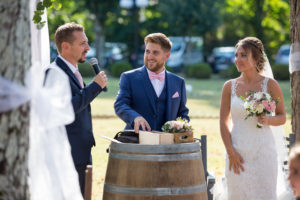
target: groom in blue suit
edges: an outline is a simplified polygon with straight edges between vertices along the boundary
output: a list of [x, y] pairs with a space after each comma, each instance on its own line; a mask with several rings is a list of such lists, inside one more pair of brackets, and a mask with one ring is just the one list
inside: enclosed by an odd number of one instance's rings
[[70, 86], [72, 94], [72, 103], [75, 115], [75, 120], [70, 124], [66, 126], [67, 133], [71, 149], [72, 156], [79, 178], [79, 182], [81, 191], [84, 197], [85, 179], [85, 170], [87, 165], [91, 164], [91, 149], [95, 142], [92, 130], [92, 121], [90, 104], [94, 99], [102, 90], [107, 84], [107, 77], [103, 71], [96, 75], [91, 83], [87, 85], [85, 85], [78, 70], [78, 63], [82, 63], [85, 62], [86, 54], [90, 48], [88, 44], [88, 39], [84, 33], [84, 29], [81, 25], [73, 23], [68, 23], [59, 27], [56, 31], [55, 36], [55, 41], [59, 54], [54, 63], [65, 72], [69, 78]]
[[163, 33], [153, 33], [146, 36], [144, 40], [145, 44], [144, 62], [144, 66], [140, 68], [123, 73], [121, 76], [119, 85], [120, 89], [115, 102], [114, 106], [116, 114], [126, 123], [125, 129], [134, 129], [137, 134], [140, 129], [149, 131], [153, 130], [160, 131], [163, 124], [167, 121], [174, 120], [179, 117], [189, 120], [188, 114], [189, 110], [186, 106], [186, 92], [184, 79], [172, 73], [168, 72], [165, 68], [165, 63], [169, 57], [172, 44], [170, 40]]

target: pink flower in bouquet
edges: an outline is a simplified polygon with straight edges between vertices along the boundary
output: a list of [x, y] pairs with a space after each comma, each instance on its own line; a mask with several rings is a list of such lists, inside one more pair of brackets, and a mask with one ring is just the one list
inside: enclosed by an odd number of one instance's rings
[[267, 100], [264, 100], [263, 99], [262, 104], [267, 111], [271, 112], [271, 106], [270, 106], [268, 101]]
[[183, 123], [179, 121], [175, 121], [174, 123], [174, 127], [178, 130], [182, 129], [183, 127]]
[[270, 104], [270, 105], [272, 112], [274, 112], [276, 108], [276, 102], [272, 101]]

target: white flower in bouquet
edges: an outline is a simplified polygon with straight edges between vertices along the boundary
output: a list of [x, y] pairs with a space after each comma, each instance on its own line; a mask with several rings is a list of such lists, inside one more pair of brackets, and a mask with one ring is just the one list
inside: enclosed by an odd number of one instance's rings
[[256, 107], [256, 112], [259, 114], [263, 113], [264, 107], [262, 104], [258, 104]]
[[[249, 91], [246, 98], [242, 97], [239, 97], [245, 101], [244, 105], [247, 115], [245, 118], [245, 120], [253, 116], [260, 116], [264, 114], [270, 114], [274, 112], [275, 112], [276, 106], [276, 105], [278, 102], [278, 100], [275, 100], [270, 94], [262, 92], [259, 92]], [[258, 123], [257, 126], [258, 128], [262, 128], [262, 125]]]
[[266, 97], [268, 101], [272, 101], [272, 98], [270, 94], [268, 93], [266, 93]]
[[255, 93], [254, 94], [254, 98], [257, 99], [261, 99], [263, 96], [263, 92], [257, 92]]

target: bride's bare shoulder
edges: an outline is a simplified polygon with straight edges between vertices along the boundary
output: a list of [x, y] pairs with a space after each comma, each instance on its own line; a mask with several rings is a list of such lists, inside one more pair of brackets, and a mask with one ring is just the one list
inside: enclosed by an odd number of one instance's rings
[[229, 79], [231, 80], [227, 80], [224, 84], [223, 87], [223, 91], [229, 91], [230, 93], [232, 85], [233, 81], [233, 80], [237, 80], [235, 79]]
[[273, 79], [270, 78], [268, 81], [268, 88], [271, 89], [275, 89], [280, 88], [280, 87], [277, 81]]

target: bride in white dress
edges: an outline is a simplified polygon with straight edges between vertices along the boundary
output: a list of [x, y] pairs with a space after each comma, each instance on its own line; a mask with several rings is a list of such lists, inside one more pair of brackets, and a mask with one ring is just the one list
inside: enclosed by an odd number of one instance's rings
[[[235, 79], [227, 81], [223, 86], [220, 111], [220, 129], [223, 142], [227, 153], [225, 161], [226, 191], [221, 198], [216, 199], [243, 200], [277, 200], [276, 188], [278, 167], [276, 146], [271, 127], [285, 124], [286, 118], [282, 92], [277, 82], [273, 79], [261, 75], [266, 61], [263, 44], [260, 40], [254, 37], [248, 37], [239, 41], [236, 46], [235, 63], [238, 70], [242, 75]], [[240, 96], [246, 97], [246, 93], [250, 90], [257, 92], [262, 91], [271, 94], [273, 98], [279, 99], [274, 116], [251, 117], [245, 120], [247, 114], [243, 106], [244, 101], [240, 99]], [[256, 127], [257, 121], [264, 126], [261, 129]]]

